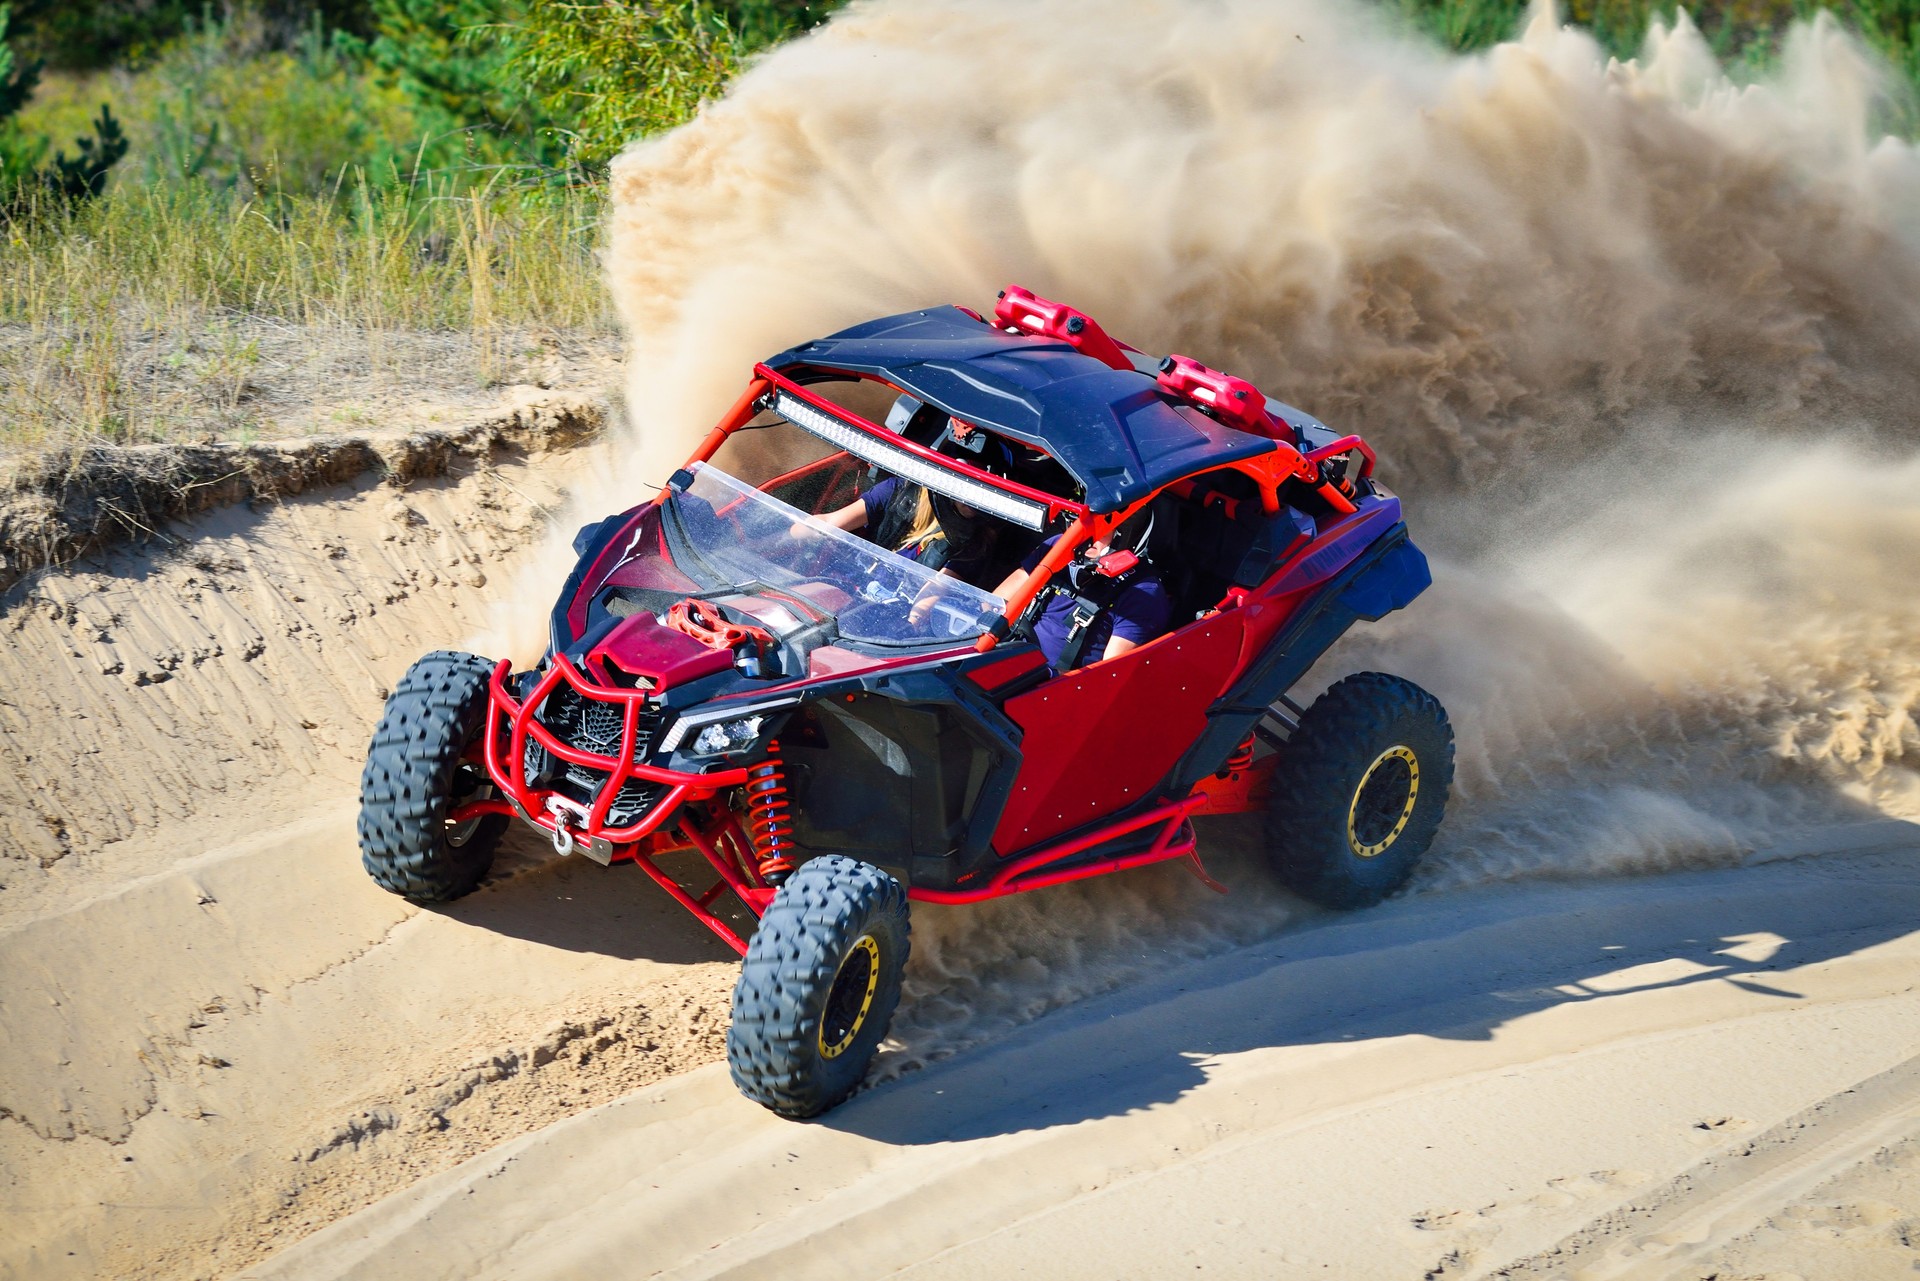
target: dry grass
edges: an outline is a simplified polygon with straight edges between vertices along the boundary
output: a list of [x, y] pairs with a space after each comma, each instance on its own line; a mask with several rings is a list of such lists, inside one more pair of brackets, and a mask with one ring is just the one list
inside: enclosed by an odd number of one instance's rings
[[119, 443], [275, 434], [330, 425], [311, 413], [288, 415], [288, 406], [331, 397], [338, 412], [378, 412], [386, 401], [431, 391], [445, 398], [507, 381], [541, 381], [555, 361], [611, 359], [614, 328], [595, 259], [602, 196], [593, 188], [531, 193], [478, 190], [457, 194], [355, 181], [347, 190], [318, 197], [239, 198], [197, 183], [157, 188], [117, 187], [98, 201], [0, 224], [0, 449], [97, 440]]

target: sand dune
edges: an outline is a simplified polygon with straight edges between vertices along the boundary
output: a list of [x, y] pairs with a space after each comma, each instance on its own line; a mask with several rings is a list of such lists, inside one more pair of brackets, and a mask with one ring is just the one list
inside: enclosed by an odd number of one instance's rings
[[538, 842], [512, 846], [496, 877], [512, 894], [484, 892], [444, 912], [423, 912], [375, 888], [358, 867], [353, 826], [358, 759], [387, 687], [431, 635], [446, 644], [485, 625], [488, 576], [509, 574], [564, 499], [564, 477], [582, 458], [470, 458], [450, 476], [401, 488], [368, 480], [259, 509], [230, 508], [172, 526], [154, 544], [106, 552], [19, 585], [5, 600], [4, 863], [0, 863], [0, 1179], [0, 1276], [220, 1277], [418, 1175], [717, 1054], [730, 971], [711, 937], [633, 879], [585, 887]]

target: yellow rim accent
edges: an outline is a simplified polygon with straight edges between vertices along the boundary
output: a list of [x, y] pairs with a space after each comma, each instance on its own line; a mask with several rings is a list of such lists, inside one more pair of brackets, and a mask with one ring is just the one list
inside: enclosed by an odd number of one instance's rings
[[[1382, 853], [1394, 843], [1410, 821], [1418, 798], [1420, 775], [1418, 761], [1411, 749], [1402, 745], [1395, 745], [1380, 754], [1368, 767], [1354, 790], [1349, 807], [1347, 826], [1347, 837], [1350, 849], [1359, 858], [1372, 858]], [[1377, 844], [1362, 845], [1357, 833], [1357, 809], [1359, 801], [1374, 773], [1389, 759], [1400, 759], [1406, 763], [1410, 772], [1409, 789], [1399, 819], [1393, 827]]]
[[[869, 967], [867, 982], [858, 1013], [841, 1039], [830, 1046], [826, 1041], [826, 1012], [823, 1008], [818, 1035], [818, 1044], [821, 1055], [828, 1059], [836, 1058], [850, 1047], [860, 1031], [871, 1008], [879, 984], [881, 959], [878, 943], [871, 935], [864, 935], [854, 944], [836, 972], [835, 982], [856, 953], [863, 951], [868, 955]], [[828, 990], [830, 995], [834, 985], [830, 984]]]

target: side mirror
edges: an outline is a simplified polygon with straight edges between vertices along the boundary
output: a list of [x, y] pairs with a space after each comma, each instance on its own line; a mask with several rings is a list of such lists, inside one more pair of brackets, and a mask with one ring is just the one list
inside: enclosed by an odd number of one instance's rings
[[1116, 579], [1134, 570], [1140, 564], [1140, 559], [1136, 553], [1130, 550], [1120, 550], [1107, 553], [1095, 562], [1095, 572], [1102, 576]]

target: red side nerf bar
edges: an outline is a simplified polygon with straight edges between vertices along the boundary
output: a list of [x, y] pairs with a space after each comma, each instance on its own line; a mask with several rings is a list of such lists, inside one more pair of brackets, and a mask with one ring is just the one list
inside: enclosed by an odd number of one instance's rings
[[[1133, 817], [1106, 824], [1074, 838], [1048, 846], [1025, 857], [1003, 864], [985, 884], [961, 890], [908, 889], [909, 899], [942, 904], [964, 904], [1037, 889], [1176, 858], [1188, 858], [1196, 875], [1213, 889], [1226, 891], [1205, 872], [1198, 859], [1195, 835], [1187, 819], [1206, 805], [1207, 796], [1197, 793], [1179, 800], [1163, 803]], [[1157, 825], [1159, 829], [1147, 850], [1050, 871], [1049, 867], [1094, 846]]]

